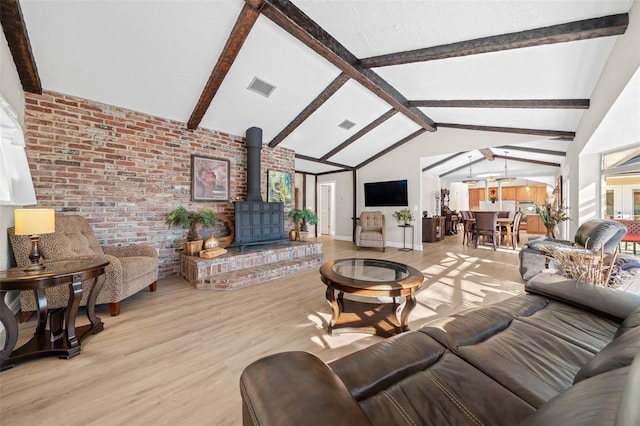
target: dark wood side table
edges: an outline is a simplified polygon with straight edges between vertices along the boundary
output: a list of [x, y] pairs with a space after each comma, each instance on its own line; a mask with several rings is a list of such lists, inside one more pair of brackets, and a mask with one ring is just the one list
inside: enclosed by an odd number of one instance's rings
[[445, 233], [445, 217], [441, 216], [436, 217], [432, 217], [422, 218], [422, 241], [431, 243], [440, 241], [444, 239]]
[[[104, 273], [109, 261], [101, 259], [89, 259], [47, 263], [44, 270], [33, 272], [25, 272], [19, 267], [0, 272], [0, 318], [6, 330], [5, 344], [0, 354], [0, 371], [13, 367], [16, 362], [47, 356], [57, 355], [61, 358], [72, 358], [81, 352], [80, 342], [90, 334], [95, 334], [103, 330], [104, 326], [101, 320], [95, 313], [95, 302], [104, 282], [105, 277]], [[33, 338], [20, 347], [14, 350], [18, 337], [18, 323], [5, 301], [6, 292], [14, 290], [33, 290], [38, 308], [37, 315], [37, 326]], [[54, 309], [48, 312], [45, 289], [60, 285], [69, 285], [69, 300], [66, 308]], [[89, 279], [94, 279], [87, 302], [87, 314], [90, 324], [76, 328], [76, 318], [83, 293], [82, 282]], [[48, 313], [50, 318], [50, 329], [46, 330]]]
[[[415, 293], [421, 286], [424, 280], [423, 274], [415, 268], [400, 263], [378, 259], [353, 259], [330, 260], [321, 266], [320, 271], [322, 282], [327, 285], [326, 298], [332, 308], [333, 314], [328, 329], [331, 334], [338, 329], [347, 332], [360, 332], [370, 333], [384, 337], [389, 337], [409, 330], [408, 323], [409, 314], [416, 305]], [[372, 303], [343, 298], [345, 293], [372, 298]], [[404, 297], [406, 300], [397, 316], [400, 297]], [[334, 294], [338, 291], [338, 297]]]

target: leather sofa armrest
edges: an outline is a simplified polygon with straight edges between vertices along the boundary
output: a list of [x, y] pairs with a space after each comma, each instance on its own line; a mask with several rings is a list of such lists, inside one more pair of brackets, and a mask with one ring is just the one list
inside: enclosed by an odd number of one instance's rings
[[243, 404], [243, 425], [315, 425], [350, 426], [371, 424], [357, 402], [346, 387], [330, 367], [314, 355], [304, 352], [286, 352], [265, 357], [249, 365], [243, 372], [240, 379], [240, 387]]
[[525, 288], [527, 292], [541, 295], [570, 304], [622, 321], [634, 310], [640, 306], [640, 295], [626, 292], [603, 286], [598, 286], [593, 284], [570, 279], [557, 275], [542, 273], [532, 278], [526, 283]]
[[139, 245], [133, 244], [135, 245], [119, 246], [103, 246], [102, 248], [105, 254], [108, 254], [120, 258], [126, 257], [141, 256], [157, 258], [158, 257], [156, 249], [153, 247], [146, 245], [139, 244]]

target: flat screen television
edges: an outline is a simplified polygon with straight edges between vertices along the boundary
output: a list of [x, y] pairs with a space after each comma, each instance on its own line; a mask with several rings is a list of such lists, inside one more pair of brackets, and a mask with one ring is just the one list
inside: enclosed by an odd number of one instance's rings
[[407, 180], [398, 180], [394, 181], [378, 182], [365, 183], [364, 185], [365, 207], [371, 207], [396, 206], [408, 206], [408, 199]]

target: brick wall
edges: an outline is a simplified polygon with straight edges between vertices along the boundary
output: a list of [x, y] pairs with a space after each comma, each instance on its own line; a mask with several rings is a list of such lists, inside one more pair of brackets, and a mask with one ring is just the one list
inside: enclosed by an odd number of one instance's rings
[[[166, 214], [181, 204], [191, 210], [207, 207], [233, 218], [233, 204], [229, 202], [191, 202], [191, 154], [227, 159], [230, 163], [230, 200], [244, 199], [246, 192], [246, 150], [243, 138], [205, 129], [187, 130], [185, 123], [160, 118], [76, 97], [45, 91], [42, 96], [26, 93], [25, 123], [27, 143], [27, 154], [39, 205], [45, 207], [53, 207], [63, 213], [80, 214], [88, 219], [101, 245], [148, 244], [158, 249], [160, 278], [179, 274], [178, 258], [186, 233], [183, 229], [169, 229], [165, 223]], [[262, 152], [262, 193], [266, 201], [266, 173], [270, 169], [294, 172], [294, 152], [283, 148], [270, 148], [264, 144]]]

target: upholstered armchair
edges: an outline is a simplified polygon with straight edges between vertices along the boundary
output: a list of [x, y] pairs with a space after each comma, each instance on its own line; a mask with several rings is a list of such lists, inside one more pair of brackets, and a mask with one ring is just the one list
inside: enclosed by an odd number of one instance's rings
[[[95, 258], [101, 258], [111, 261], [105, 271], [106, 276], [102, 289], [97, 298], [96, 304], [109, 303], [110, 313], [114, 317], [120, 314], [121, 301], [148, 286], [151, 291], [155, 291], [157, 286], [158, 268], [157, 252], [154, 247], [143, 245], [133, 245], [117, 247], [101, 247], [87, 220], [83, 217], [75, 215], [56, 215], [55, 233], [40, 236], [39, 247], [44, 263], [65, 260]], [[15, 228], [9, 228], [8, 232], [17, 265], [21, 267], [29, 265], [30, 261], [28, 257], [31, 245], [29, 236], [15, 235]], [[68, 289], [65, 285], [45, 289], [48, 308], [66, 307], [68, 299]], [[33, 291], [21, 291], [21, 307], [23, 313], [37, 310]], [[83, 282], [83, 294], [81, 305], [86, 305], [91, 281]]]
[[381, 248], [384, 253], [386, 246], [386, 233], [385, 218], [382, 212], [378, 211], [366, 211], [361, 213], [355, 232], [355, 243], [358, 248], [363, 247], [368, 247]]
[[548, 264], [548, 259], [542, 251], [541, 246], [552, 246], [566, 251], [577, 250], [581, 251], [590, 250], [599, 250], [603, 247], [605, 253], [609, 254], [613, 252], [620, 242], [626, 233], [626, 227], [622, 224], [618, 222], [601, 219], [593, 219], [584, 223], [578, 228], [574, 237], [574, 241], [562, 240], [550, 238], [538, 238], [529, 240], [519, 254], [520, 260], [520, 272], [523, 279], [529, 279], [536, 275], [546, 268]]

